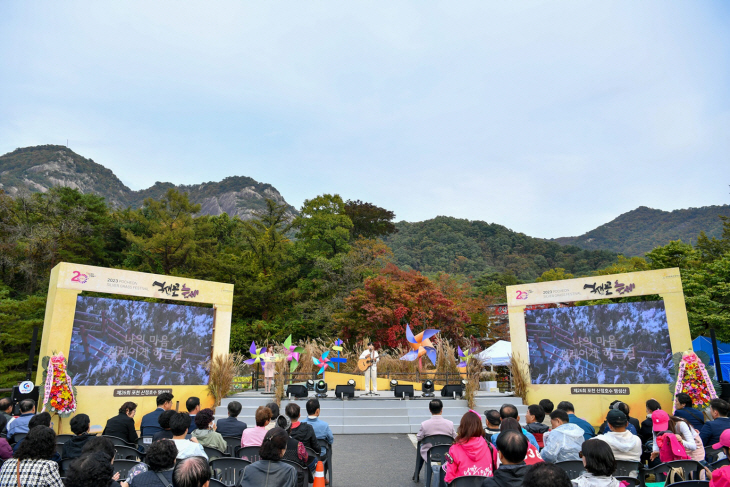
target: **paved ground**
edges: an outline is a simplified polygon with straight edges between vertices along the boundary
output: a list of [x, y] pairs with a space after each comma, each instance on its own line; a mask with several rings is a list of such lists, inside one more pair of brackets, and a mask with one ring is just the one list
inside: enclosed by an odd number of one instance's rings
[[[425, 485], [425, 466], [422, 470], [420, 484], [414, 483], [412, 479], [415, 466], [415, 447], [407, 434], [378, 434], [376, 435], [335, 435], [335, 439], [333, 451], [333, 462], [334, 468], [333, 487], [415, 487]], [[433, 486], [438, 486], [438, 482], [433, 482]]]

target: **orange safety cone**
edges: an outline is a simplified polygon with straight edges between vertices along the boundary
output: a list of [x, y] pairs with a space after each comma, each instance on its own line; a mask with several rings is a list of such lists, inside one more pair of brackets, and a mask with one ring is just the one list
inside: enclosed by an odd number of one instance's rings
[[324, 469], [322, 460], [317, 462], [316, 471], [314, 477], [313, 487], [325, 487]]

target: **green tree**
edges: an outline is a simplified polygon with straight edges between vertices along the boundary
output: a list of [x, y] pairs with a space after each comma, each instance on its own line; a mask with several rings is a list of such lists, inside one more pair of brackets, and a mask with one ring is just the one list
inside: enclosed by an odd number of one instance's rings
[[319, 257], [330, 259], [341, 253], [349, 251], [350, 230], [354, 225], [345, 212], [345, 204], [339, 195], [325, 194], [304, 202], [299, 215], [293, 223], [297, 231], [296, 237], [301, 248], [310, 259], [315, 259]]
[[569, 279], [573, 279], [574, 275], [570, 273], [566, 273], [564, 268], [555, 268], [553, 269], [549, 269], [543, 272], [541, 276], [536, 279], [536, 282], [542, 282], [555, 281]]
[[[39, 338], [42, 330], [45, 307], [45, 295], [11, 298], [11, 289], [4, 285], [0, 284], [0, 346], [3, 352], [0, 356], [0, 387], [12, 387], [25, 378], [30, 344], [32, 339], [32, 332], [34, 325], [39, 327]], [[38, 358], [34, 356], [33, 365], [37, 364]]]
[[373, 238], [382, 237], [397, 232], [397, 230], [393, 222], [395, 218], [395, 213], [367, 202], [348, 200], [344, 206], [344, 213], [349, 217], [353, 224], [350, 232], [353, 239], [360, 237], [365, 238]]

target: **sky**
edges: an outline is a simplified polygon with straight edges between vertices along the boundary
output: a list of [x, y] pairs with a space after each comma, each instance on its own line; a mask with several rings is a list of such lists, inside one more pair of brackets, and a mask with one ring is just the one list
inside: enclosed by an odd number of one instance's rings
[[440, 215], [498, 223], [532, 236], [547, 238], [580, 235], [641, 205], [666, 210], [730, 203], [730, 3], [721, 1], [479, 1], [227, 2], [72, 2], [0, 1], [0, 153], [32, 145], [60, 144], [113, 170], [130, 189], [143, 189], [160, 180], [189, 185], [241, 174], [274, 185], [294, 207], [324, 192], [370, 202], [396, 212], [396, 220], [421, 221]]

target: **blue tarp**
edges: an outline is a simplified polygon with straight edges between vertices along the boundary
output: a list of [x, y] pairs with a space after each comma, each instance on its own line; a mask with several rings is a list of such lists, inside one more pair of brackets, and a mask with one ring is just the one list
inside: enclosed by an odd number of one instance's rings
[[[717, 343], [723, 380], [727, 381], [730, 380], [730, 344], [717, 341]], [[692, 341], [692, 345], [695, 352], [702, 351], [706, 352], [710, 357], [710, 365], [714, 366], [714, 355], [712, 347], [712, 342], [710, 338], [701, 336]]]

